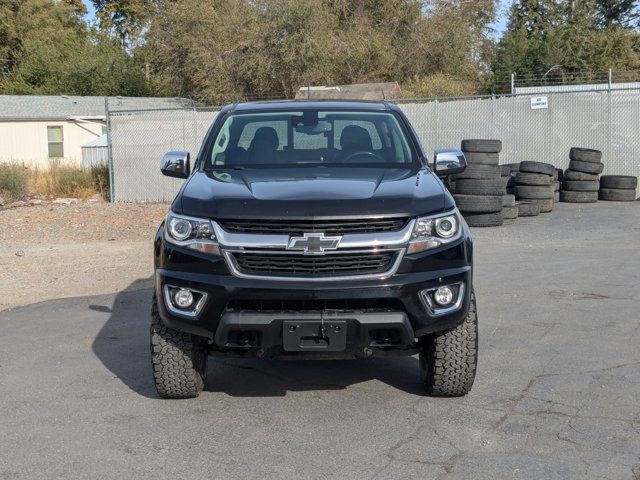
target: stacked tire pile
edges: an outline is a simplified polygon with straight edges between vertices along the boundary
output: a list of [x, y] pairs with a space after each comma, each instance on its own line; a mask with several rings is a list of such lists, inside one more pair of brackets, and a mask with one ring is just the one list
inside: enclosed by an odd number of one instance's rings
[[545, 163], [532, 161], [524, 161], [520, 163], [519, 171], [515, 177], [515, 193], [518, 200], [519, 216], [535, 216], [541, 213], [551, 212], [553, 209], [556, 184], [554, 179], [557, 175], [557, 170], [553, 165]]
[[505, 184], [501, 177], [501, 168], [499, 164], [499, 155], [502, 145], [500, 140], [470, 139], [462, 141], [461, 149], [465, 155], [468, 165], [464, 172], [456, 176], [454, 197], [457, 205], [469, 226], [476, 227], [487, 227], [504, 225], [503, 202], [510, 204], [509, 200], [502, 199], [505, 195]]
[[563, 172], [562, 185], [562, 189], [560, 192], [560, 201], [571, 203], [592, 203], [597, 202], [600, 188], [599, 175], [604, 170], [604, 165], [602, 162], [602, 152], [596, 150], [573, 147], [570, 151], [570, 160], [569, 169]]
[[638, 183], [638, 178], [631, 176], [605, 175], [600, 178], [600, 187], [598, 195], [598, 199], [605, 201], [636, 201], [636, 191]]

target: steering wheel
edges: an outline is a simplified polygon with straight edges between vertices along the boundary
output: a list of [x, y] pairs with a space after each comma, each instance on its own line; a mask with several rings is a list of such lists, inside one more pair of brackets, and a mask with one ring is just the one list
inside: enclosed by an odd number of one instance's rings
[[354, 158], [359, 157], [369, 157], [376, 162], [385, 163], [384, 159], [375, 153], [370, 151], [358, 151], [350, 154], [342, 160], [343, 163], [347, 163]]

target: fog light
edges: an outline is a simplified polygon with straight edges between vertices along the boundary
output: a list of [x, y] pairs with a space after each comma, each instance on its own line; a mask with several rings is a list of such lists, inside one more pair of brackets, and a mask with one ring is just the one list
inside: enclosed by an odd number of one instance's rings
[[452, 288], [448, 286], [440, 286], [434, 293], [433, 297], [436, 304], [443, 307], [449, 306], [453, 302], [455, 297]]
[[187, 289], [179, 289], [174, 295], [173, 299], [175, 304], [179, 307], [184, 309], [188, 308], [192, 305], [194, 301], [194, 297], [191, 291]]
[[417, 294], [426, 310], [434, 317], [450, 314], [459, 310], [462, 306], [464, 298], [465, 286], [465, 282], [458, 282], [447, 285], [443, 285], [422, 290]]

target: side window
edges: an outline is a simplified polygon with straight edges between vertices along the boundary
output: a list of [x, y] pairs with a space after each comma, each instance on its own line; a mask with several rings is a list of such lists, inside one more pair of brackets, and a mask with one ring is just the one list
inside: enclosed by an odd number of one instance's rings
[[64, 158], [63, 137], [63, 126], [47, 126], [48, 155], [49, 158]]
[[351, 125], [355, 125], [363, 128], [367, 130], [371, 138], [373, 149], [378, 150], [382, 148], [382, 143], [374, 124], [368, 121], [346, 120], [334, 120], [334, 148], [341, 150], [340, 137], [344, 128]]
[[228, 146], [229, 142], [230, 135], [229, 130], [231, 122], [226, 122], [224, 129], [220, 133], [218, 138], [213, 146], [211, 158], [214, 165], [225, 165], [225, 155], [223, 155]]
[[278, 150], [281, 150], [287, 146], [287, 120], [278, 121], [268, 120], [270, 121], [256, 122], [252, 122], [245, 125], [238, 140], [237, 146], [248, 150], [257, 130], [262, 127], [270, 127], [275, 130], [278, 136], [279, 143]]

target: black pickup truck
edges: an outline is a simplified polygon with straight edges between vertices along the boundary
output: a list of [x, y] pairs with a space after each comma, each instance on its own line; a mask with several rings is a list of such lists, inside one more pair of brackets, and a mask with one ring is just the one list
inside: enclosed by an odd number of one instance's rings
[[158, 394], [165, 398], [195, 398], [204, 387], [208, 356], [325, 358], [329, 359], [418, 354], [422, 382], [428, 395], [459, 396], [468, 393], [474, 381], [477, 361], [477, 316], [472, 280], [472, 241], [469, 229], [440, 178], [463, 171], [467, 164], [464, 155], [456, 149], [437, 150], [431, 169], [416, 134], [398, 106], [387, 103], [285, 101], [235, 104], [220, 109], [192, 165], [188, 152], [168, 152], [161, 161], [162, 174], [186, 179], [155, 239], [155, 285], [151, 323], [152, 368]]

